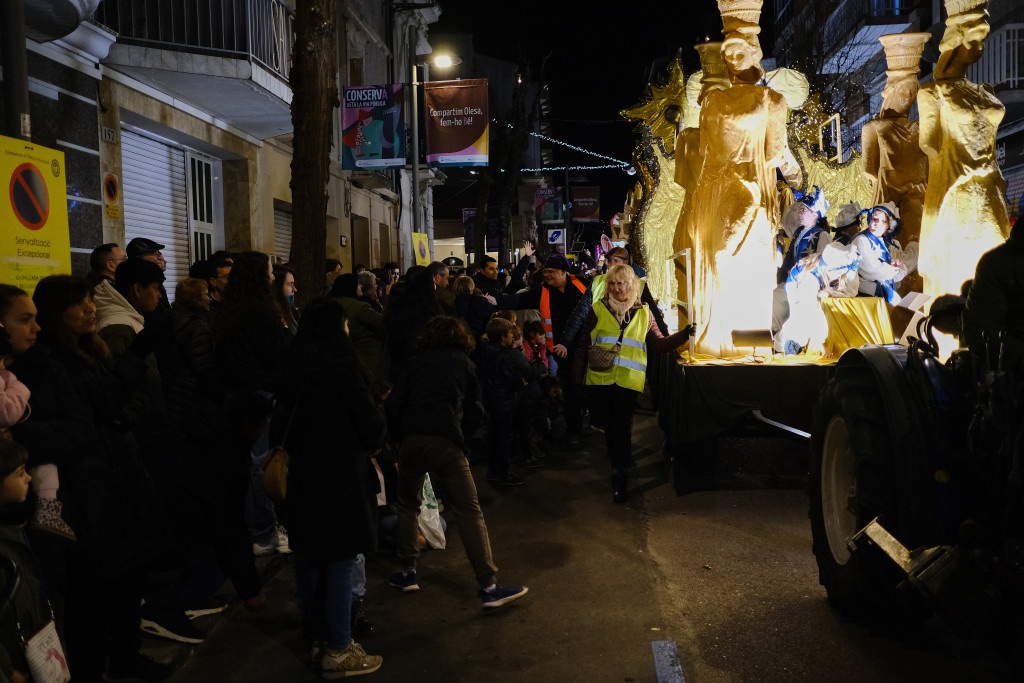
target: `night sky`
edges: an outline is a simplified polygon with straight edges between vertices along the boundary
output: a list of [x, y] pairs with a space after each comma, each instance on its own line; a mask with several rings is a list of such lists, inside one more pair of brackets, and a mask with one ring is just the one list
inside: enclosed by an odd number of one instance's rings
[[[721, 19], [715, 0], [675, 0], [671, 2], [640, 0], [622, 3], [613, 11], [608, 4], [570, 0], [522, 0], [512, 3], [482, 3], [478, 0], [439, 0], [443, 15], [431, 28], [431, 33], [473, 33], [475, 50], [480, 54], [517, 62], [522, 54], [538, 65], [542, 56], [550, 53], [544, 76], [550, 87], [552, 136], [569, 144], [632, 163], [632, 151], [638, 139], [634, 124], [618, 114], [644, 101], [646, 83], [662, 81], [671, 60], [679, 53], [687, 76], [700, 68], [693, 45], [707, 38], [721, 40]], [[602, 186], [601, 219], [606, 221], [621, 209], [627, 192], [638, 179], [619, 170], [573, 171], [574, 176], [586, 176], [586, 184]], [[606, 161], [556, 146], [555, 165], [601, 165]], [[770, 23], [772, 1], [768, 0], [762, 16], [762, 27]], [[770, 36], [763, 35], [763, 46], [768, 54]]]

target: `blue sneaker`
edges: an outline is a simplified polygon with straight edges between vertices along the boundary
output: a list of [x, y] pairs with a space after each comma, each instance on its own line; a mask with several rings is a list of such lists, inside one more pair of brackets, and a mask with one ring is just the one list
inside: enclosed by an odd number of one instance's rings
[[420, 587], [417, 582], [416, 570], [408, 570], [395, 573], [390, 576], [388, 580], [388, 584], [404, 593], [418, 591]]
[[496, 585], [489, 590], [480, 589], [479, 594], [483, 608], [497, 608], [515, 601], [521, 598], [528, 592], [528, 588], [522, 585], [508, 586]]

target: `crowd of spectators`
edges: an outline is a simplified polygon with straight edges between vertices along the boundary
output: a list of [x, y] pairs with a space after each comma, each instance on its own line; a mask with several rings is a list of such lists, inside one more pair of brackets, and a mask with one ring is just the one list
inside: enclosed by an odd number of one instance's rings
[[[561, 395], [556, 356], [573, 345], [564, 324], [569, 310], [588, 307], [582, 280], [542, 323], [538, 298], [545, 281], [530, 248], [511, 274], [500, 272], [494, 259], [484, 259], [477, 273], [456, 278], [439, 262], [401, 272], [394, 262], [373, 270], [326, 261], [323, 282], [302, 282], [295, 271], [260, 252], [218, 252], [194, 264], [168, 295], [162, 244], [139, 237], [125, 246], [102, 244], [93, 251], [89, 276], [53, 275], [40, 280], [32, 293], [0, 283], [0, 442], [0, 472], [14, 492], [2, 499], [2, 524], [23, 528], [29, 566], [22, 571], [44, 617], [49, 607], [76, 683], [131, 678], [161, 680], [170, 668], [139, 653], [142, 632], [196, 645], [206, 637], [194, 620], [228, 607], [218, 592], [226, 580], [250, 612], [266, 607], [256, 556], [294, 552], [303, 625], [323, 677], [368, 673], [381, 665], [352, 639], [373, 630], [362, 610], [366, 553], [377, 549], [383, 518], [399, 519], [395, 544], [404, 571], [411, 571], [423, 537], [408, 532], [420, 504], [424, 467], [445, 472], [438, 486], [463, 511], [479, 542], [469, 552], [484, 608], [499, 607], [526, 595], [525, 585], [498, 585], [469, 464], [487, 461], [489, 482], [498, 487], [524, 484], [521, 471], [543, 465], [543, 441], [559, 435]], [[262, 462], [270, 447], [281, 443], [294, 453], [287, 503], [275, 506], [262, 491]], [[5, 613], [0, 652], [0, 680], [26, 680], [31, 672]], [[440, 355], [464, 382], [443, 396], [439, 381], [418, 381], [429, 355]], [[409, 460], [401, 479], [402, 437], [428, 444], [440, 461]], [[407, 407], [424, 402], [448, 412], [448, 434]], [[318, 293], [303, 311], [296, 304], [296, 293], [306, 287]], [[544, 265], [562, 269], [563, 291], [568, 265], [561, 256]], [[389, 397], [396, 386], [405, 405]], [[350, 491], [331, 485], [355, 481]]]

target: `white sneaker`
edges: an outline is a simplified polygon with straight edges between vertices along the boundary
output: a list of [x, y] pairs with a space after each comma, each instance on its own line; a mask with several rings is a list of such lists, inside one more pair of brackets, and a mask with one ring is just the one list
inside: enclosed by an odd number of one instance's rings
[[325, 646], [322, 650], [321, 669], [321, 677], [325, 679], [336, 679], [372, 673], [378, 670], [382, 664], [382, 657], [374, 655], [368, 655], [357, 642], [353, 641], [343, 650], [333, 650]]
[[276, 551], [281, 554], [289, 554], [293, 551], [290, 549], [288, 532], [285, 527], [281, 525], [277, 525], [276, 530]]
[[268, 556], [276, 554], [278, 551], [276, 540], [272, 539], [271, 541], [265, 544], [257, 543], [253, 543], [253, 552], [255, 556], [260, 557]]

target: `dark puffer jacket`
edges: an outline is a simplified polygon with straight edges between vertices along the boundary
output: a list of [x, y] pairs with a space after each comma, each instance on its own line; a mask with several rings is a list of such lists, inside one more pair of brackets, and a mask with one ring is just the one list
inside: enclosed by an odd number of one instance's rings
[[220, 429], [222, 425], [210, 425], [211, 421], [221, 416], [216, 408], [223, 403], [224, 397], [217, 370], [215, 355], [214, 335], [206, 315], [175, 306], [169, 314], [173, 336], [173, 343], [158, 349], [156, 354], [166, 408], [171, 417], [176, 420], [186, 434], [198, 438], [207, 438], [213, 429]]
[[[45, 626], [51, 619], [43, 577], [23, 530], [23, 520], [12, 518], [21, 516], [23, 505], [0, 510], [0, 556], [5, 560], [4, 564], [12, 563], [18, 578], [18, 587], [10, 597], [10, 602], [0, 616], [0, 680], [11, 680], [14, 669], [27, 675], [29, 671], [19, 633], [28, 640]], [[12, 567], [6, 566], [0, 573], [0, 595], [6, 596], [14, 585], [13, 577], [8, 574]]]
[[455, 347], [422, 349], [411, 358], [405, 370], [399, 377], [386, 405], [388, 420], [393, 436], [399, 438], [411, 435], [430, 435], [448, 438], [460, 446], [465, 446], [466, 437], [474, 434], [481, 425], [484, 414], [476, 368], [465, 352]]
[[479, 372], [484, 406], [488, 412], [508, 412], [539, 398], [535, 390], [529, 390], [531, 386], [536, 387], [541, 373], [529, 363], [520, 349], [511, 347], [502, 347], [499, 342], [487, 341], [480, 346]]

